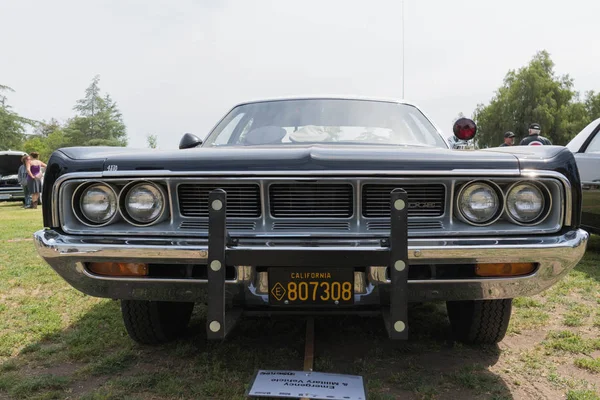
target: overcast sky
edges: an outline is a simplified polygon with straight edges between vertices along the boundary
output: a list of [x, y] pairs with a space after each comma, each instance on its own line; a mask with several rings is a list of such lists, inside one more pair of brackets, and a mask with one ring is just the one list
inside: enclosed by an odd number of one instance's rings
[[[72, 108], [96, 73], [101, 76], [100, 87], [116, 100], [123, 114], [132, 147], [145, 147], [147, 134], [157, 134], [159, 148], [175, 148], [184, 131], [204, 137], [220, 117], [236, 103], [254, 98], [310, 94], [353, 94], [402, 98], [402, 9], [400, 1], [300, 0], [257, 1], [177, 0], [104, 1], [60, 0], [0, 0], [0, 83], [15, 89], [8, 102], [22, 115], [36, 120], [67, 119], [74, 115]], [[459, 111], [470, 116], [477, 103], [489, 101], [508, 70], [524, 66], [538, 50], [547, 49], [556, 63], [556, 72], [573, 76], [577, 91], [600, 90], [600, 21], [600, 1], [507, 0], [491, 2], [487, 1], [405, 0], [405, 98], [419, 105], [445, 133], [450, 132], [452, 122]]]

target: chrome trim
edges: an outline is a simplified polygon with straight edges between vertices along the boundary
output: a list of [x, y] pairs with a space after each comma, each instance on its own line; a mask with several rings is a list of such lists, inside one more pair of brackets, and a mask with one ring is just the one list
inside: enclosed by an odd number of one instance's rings
[[[536, 262], [540, 267], [531, 275], [519, 277], [439, 280], [409, 280], [409, 297], [410, 301], [445, 300], [491, 299], [533, 295], [551, 286], [576, 265], [583, 255], [589, 235], [579, 228], [561, 235], [508, 238], [483, 238], [449, 239], [439, 238], [409, 239], [408, 247], [410, 264], [463, 264], [501, 262]], [[92, 296], [115, 298], [157, 300], [199, 301], [205, 292], [207, 281], [198, 279], [118, 278], [94, 276], [86, 272], [82, 263], [90, 261], [119, 260], [135, 262], [192, 263], [207, 259], [207, 240], [154, 239], [138, 240], [124, 238], [114, 239], [103, 237], [85, 238], [62, 235], [52, 230], [43, 230], [34, 233], [34, 243], [40, 255], [66, 280], [77, 289]], [[240, 247], [252, 250], [296, 250], [300, 249], [314, 251], [329, 249], [388, 251], [379, 246], [379, 240], [313, 240], [308, 248], [306, 240], [294, 240], [272, 239], [240, 241]], [[226, 282], [228, 292], [247, 304], [268, 305], [268, 298], [253, 295], [255, 275], [253, 267], [237, 267], [238, 273], [236, 280]], [[355, 304], [385, 304], [385, 291], [390, 289], [387, 280], [381, 271], [370, 270], [365, 294]]]
[[[504, 196], [504, 212], [507, 217], [511, 222], [521, 226], [533, 226], [538, 225], [544, 222], [548, 217], [551, 213], [553, 204], [552, 196], [550, 191], [546, 185], [538, 182], [531, 183], [527, 181], [517, 181], [508, 187]], [[528, 223], [522, 222], [516, 219], [510, 212], [508, 206], [508, 198], [510, 193], [514, 188], [516, 186], [522, 184], [527, 184], [534, 187], [539, 189], [541, 193], [544, 189], [549, 200], [549, 204], [546, 211], [546, 215], [542, 218], [539, 217], [543, 214], [543, 208], [546, 206], [543, 204], [542, 212], [537, 216], [533, 223]], [[539, 187], [541, 186], [543, 190]]]
[[[288, 177], [292, 176], [317, 177], [342, 176], [342, 177], [355, 176], [393, 176], [397, 177], [408, 176], [469, 176], [478, 175], [498, 177], [515, 176], [520, 176], [520, 169], [494, 170], [487, 170], [483, 169], [477, 170], [460, 169], [450, 170], [445, 170], [439, 171], [433, 170], [429, 171], [417, 170], [410, 171], [406, 170], [332, 170], [324, 171], [288, 170], [240, 171], [179, 171], [159, 170], [153, 171], [149, 170], [139, 171], [103, 171], [101, 176], [106, 178], [117, 177], [130, 177], [147, 176], [151, 173], [155, 176], [159, 177], [170, 176], [192, 176], [196, 177], [211, 176], [223, 177], [234, 176], [260, 177], [279, 176]], [[84, 173], [71, 173], [74, 174], [86, 174]]]
[[[572, 187], [566, 176], [554, 171], [524, 170], [520, 173], [517, 169], [497, 170], [470, 170], [456, 169], [449, 171], [303, 171], [238, 171], [216, 172], [211, 171], [197, 172], [188, 171], [178, 172], [161, 170], [155, 171], [115, 171], [93, 172], [74, 172], [63, 175], [57, 179], [52, 189], [52, 205], [58, 205], [60, 188], [66, 180], [82, 178], [90, 179], [107, 178], [125, 179], [129, 178], [142, 177], [146, 180], [163, 179], [168, 182], [170, 177], [176, 177], [183, 180], [195, 178], [200, 179], [207, 177], [223, 179], [248, 179], [252, 178], [271, 179], [296, 177], [308, 179], [318, 177], [336, 177], [357, 178], [366, 176], [370, 178], [382, 177], [400, 179], [408, 179], [405, 177], [466, 177], [470, 176], [475, 177], [481, 176], [487, 178], [501, 177], [546, 178], [556, 178], [563, 184], [564, 196], [561, 206], [563, 209], [561, 213], [564, 217], [564, 224], [568, 226], [572, 225]], [[60, 226], [59, 210], [57, 206], [52, 206], [52, 226]], [[266, 211], [264, 193], [261, 189], [261, 199], [263, 207], [263, 216]], [[453, 186], [450, 186], [450, 203], [454, 202]]]
[[[114, 187], [110, 184], [103, 181], [88, 181], [80, 184], [77, 187], [74, 191], [71, 200], [71, 207], [73, 211], [73, 214], [78, 221], [84, 225], [89, 227], [96, 228], [105, 226], [115, 221], [116, 217], [120, 215], [119, 208], [119, 195], [116, 191]], [[102, 185], [108, 187], [113, 193], [115, 197], [116, 204], [116, 208], [115, 212], [107, 221], [103, 223], [95, 224], [86, 221], [78, 215], [74, 201], [78, 192], [83, 188], [88, 189], [96, 185], [100, 186]], [[79, 211], [85, 218], [85, 216], [82, 210], [81, 197], [80, 198], [78, 206]]]
[[[118, 195], [118, 212], [125, 221], [134, 226], [141, 227], [148, 227], [164, 220], [168, 202], [170, 207], [171, 199], [167, 196], [167, 192], [161, 186], [151, 181], [145, 180], [143, 181], [132, 181], [126, 184], [121, 190]], [[147, 223], [141, 223], [129, 215], [125, 202], [130, 191], [135, 187], [141, 185], [149, 185], [155, 187], [160, 193], [163, 198], [163, 202], [160, 213], [158, 215], [155, 219]], [[121, 206], [121, 196], [124, 195], [122, 207]]]
[[[456, 196], [456, 208], [458, 212], [459, 219], [468, 224], [481, 227], [490, 225], [499, 220], [504, 212], [505, 198], [504, 194], [501, 188], [495, 183], [491, 181], [487, 180], [473, 180], [462, 184], [462, 185]], [[495, 215], [487, 221], [482, 223], [477, 223], [468, 219], [465, 215], [460, 205], [460, 197], [465, 189], [472, 185], [476, 184], [481, 184], [489, 186], [492, 190], [496, 192], [499, 201], [498, 208]]]
[[562, 174], [558, 172], [554, 171], [548, 171], [530, 170], [524, 169], [520, 174], [525, 177], [529, 177], [533, 179], [540, 177], [548, 177], [555, 178], [561, 181], [564, 191], [565, 196], [563, 200], [564, 210], [564, 224], [567, 226], [572, 226], [572, 212], [573, 208], [572, 199], [572, 186], [569, 180]]

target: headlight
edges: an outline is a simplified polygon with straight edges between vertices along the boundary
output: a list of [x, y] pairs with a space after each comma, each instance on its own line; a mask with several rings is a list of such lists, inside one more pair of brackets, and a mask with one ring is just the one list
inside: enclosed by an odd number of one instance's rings
[[536, 184], [524, 182], [518, 182], [507, 191], [506, 206], [508, 217], [514, 222], [522, 224], [533, 224], [539, 222], [546, 209], [546, 199], [544, 194], [540, 188]]
[[458, 209], [462, 217], [468, 222], [474, 225], [485, 225], [490, 224], [496, 220], [501, 214], [502, 209], [501, 192], [496, 186], [490, 183], [482, 182], [474, 182], [466, 185], [462, 188], [458, 195], [457, 202]]
[[165, 208], [165, 196], [163, 190], [153, 183], [145, 182], [135, 184], [128, 189], [123, 191], [126, 193], [121, 205], [125, 212], [123, 217], [133, 224], [140, 224], [145, 225], [150, 224], [156, 221], [163, 215]]
[[75, 212], [82, 223], [89, 225], [101, 225], [109, 223], [117, 213], [117, 196], [113, 188], [106, 184], [102, 183], [95, 183], [86, 187], [82, 187], [79, 197], [79, 205], [78, 210], [75, 206]]

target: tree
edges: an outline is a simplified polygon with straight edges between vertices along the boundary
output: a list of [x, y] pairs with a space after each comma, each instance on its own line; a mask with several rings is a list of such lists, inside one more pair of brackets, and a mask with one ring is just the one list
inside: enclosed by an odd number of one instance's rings
[[85, 97], [77, 101], [73, 109], [79, 114], [68, 121], [65, 131], [65, 135], [68, 145], [73, 146], [127, 146], [127, 140], [126, 128], [119, 110], [115, 101], [107, 93], [103, 98], [99, 85], [99, 76], [95, 76], [90, 85], [85, 92]]
[[152, 149], [156, 149], [157, 147], [157, 136], [155, 135], [147, 135], [146, 140], [147, 138], [147, 143], [148, 147]]
[[488, 105], [478, 104], [473, 114], [473, 118], [479, 126], [478, 143], [481, 147], [497, 146], [502, 140], [502, 134], [507, 130], [513, 131], [519, 139], [528, 135], [528, 125], [533, 122], [541, 123], [542, 129], [542, 135], [549, 138], [554, 144], [565, 144], [583, 128], [589, 121], [589, 112], [584, 104], [579, 101], [579, 94], [573, 90], [573, 80], [567, 75], [557, 76], [554, 71], [554, 64], [548, 52], [540, 51], [532, 59], [528, 65], [516, 71], [510, 70], [505, 77], [503, 84], [496, 92]]
[[18, 149], [22, 146], [26, 125], [32, 125], [36, 122], [20, 116], [11, 110], [11, 108], [7, 103], [7, 96], [2, 93], [10, 92], [14, 92], [14, 90], [8, 86], [0, 85], [0, 150]]
[[590, 120], [594, 120], [600, 117], [600, 93], [596, 93], [593, 91], [589, 91], [586, 95], [585, 103], [585, 107], [588, 114]]
[[53, 151], [66, 146], [67, 144], [63, 128], [57, 120], [51, 118], [50, 122], [41, 121], [35, 128], [34, 133], [23, 143], [23, 150], [30, 154], [33, 150], [39, 152], [41, 161], [47, 161]]

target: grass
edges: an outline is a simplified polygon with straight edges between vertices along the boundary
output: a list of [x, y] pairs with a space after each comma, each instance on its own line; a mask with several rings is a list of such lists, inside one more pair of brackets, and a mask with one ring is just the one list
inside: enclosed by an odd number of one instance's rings
[[[207, 342], [205, 336], [205, 308], [196, 306], [188, 335], [176, 342], [157, 347], [139, 346], [129, 339], [122, 323], [118, 302], [86, 296], [73, 289], [37, 256], [31, 238], [32, 232], [41, 227], [41, 210], [22, 210], [17, 204], [0, 203], [0, 398], [33, 399], [73, 398], [90, 399], [242, 399], [255, 369], [302, 369], [305, 322], [300, 318], [243, 319], [226, 342]], [[579, 400], [598, 399], [600, 334], [600, 238], [592, 237], [588, 251], [582, 263], [555, 286], [538, 296], [515, 299], [508, 337], [500, 346], [466, 346], [451, 342], [444, 303], [412, 304], [409, 309], [410, 341], [395, 344], [388, 340], [381, 319], [352, 317], [318, 318], [316, 322], [316, 369], [320, 371], [359, 374], [364, 377], [371, 399], [451, 399], [458, 398], [503, 399], [522, 398], [544, 386], [553, 397]]]

